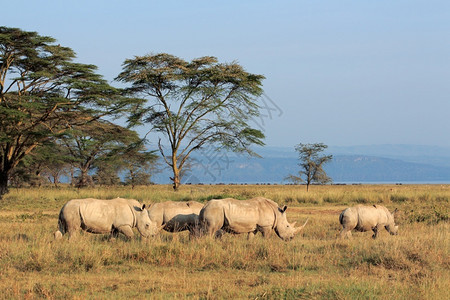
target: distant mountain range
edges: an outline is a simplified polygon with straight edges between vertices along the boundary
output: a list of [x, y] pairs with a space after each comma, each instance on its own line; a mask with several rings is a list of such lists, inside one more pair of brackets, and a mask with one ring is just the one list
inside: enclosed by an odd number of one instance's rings
[[[333, 154], [333, 160], [325, 166], [325, 170], [335, 183], [450, 183], [450, 148], [427, 146], [403, 145], [374, 145], [372, 146], [360, 146], [344, 147], [330, 146], [327, 150], [327, 154]], [[182, 179], [182, 183], [203, 183], [207, 184], [230, 183], [240, 184], [245, 183], [288, 183], [284, 178], [290, 174], [295, 174], [299, 171], [297, 155], [293, 147], [264, 147], [255, 150], [262, 158], [251, 158], [230, 153], [204, 151], [196, 153], [193, 157], [192, 166]], [[169, 183], [170, 170], [164, 169], [161, 173], [153, 175], [153, 180], [157, 183]]]

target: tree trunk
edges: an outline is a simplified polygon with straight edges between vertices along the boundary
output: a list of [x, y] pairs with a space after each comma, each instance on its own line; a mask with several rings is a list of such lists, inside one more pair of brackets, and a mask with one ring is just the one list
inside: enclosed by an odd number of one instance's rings
[[132, 189], [133, 190], [135, 186], [136, 177], [133, 171], [134, 170], [129, 170], [130, 174], [130, 178]]
[[173, 182], [173, 187], [174, 191], [178, 191], [180, 184], [180, 171], [182, 171], [178, 168], [178, 164], [176, 150], [173, 149], [172, 152], [172, 163], [173, 177], [171, 177], [171, 179]]
[[0, 198], [1, 200], [4, 194], [8, 193], [8, 171], [1, 171], [0, 174]]
[[171, 179], [173, 182], [173, 187], [174, 191], [178, 191], [180, 184], [180, 171], [175, 165], [173, 168], [173, 175], [175, 176], [171, 177]]
[[77, 188], [81, 188], [89, 186], [93, 186], [93, 184], [92, 180], [89, 175], [87, 170], [83, 168], [82, 169], [80, 168], [81, 173], [80, 176], [78, 183], [76, 185]]
[[74, 177], [74, 168], [72, 165], [70, 168], [70, 179], [71, 177], [70, 182], [70, 186], [73, 187], [74, 185], [75, 178]]

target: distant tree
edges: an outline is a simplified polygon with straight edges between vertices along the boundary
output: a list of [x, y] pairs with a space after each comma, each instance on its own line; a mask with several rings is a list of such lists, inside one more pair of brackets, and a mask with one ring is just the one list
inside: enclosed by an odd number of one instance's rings
[[11, 185], [18, 188], [24, 186], [39, 187], [47, 182], [41, 177], [42, 167], [28, 156], [27, 157], [20, 161], [19, 163], [10, 174], [9, 179]]
[[38, 173], [40, 177], [45, 178], [57, 188], [60, 181], [60, 177], [67, 174], [68, 176], [71, 164], [71, 159], [68, 155], [64, 148], [60, 145], [56, 139], [49, 139], [44, 144], [39, 147], [24, 159], [26, 161], [31, 161], [31, 165], [35, 167], [36, 171], [35, 170], [36, 176]]
[[93, 181], [96, 185], [107, 186], [115, 186], [120, 184], [121, 182], [120, 178], [118, 174], [119, 172], [119, 168], [115, 165], [107, 161], [100, 160], [100, 164], [98, 161], [95, 165], [95, 175], [92, 176]]
[[324, 184], [331, 182], [332, 180], [326, 173], [323, 168], [323, 165], [328, 162], [332, 159], [332, 155], [320, 155], [328, 146], [322, 143], [308, 144], [303, 144], [301, 143], [295, 146], [295, 150], [298, 152], [299, 156], [300, 163], [298, 164], [301, 168], [298, 176], [294, 175], [289, 175], [286, 179], [291, 181], [297, 184], [302, 183], [306, 183], [307, 191], [309, 190], [309, 186], [313, 183]]
[[147, 185], [151, 184], [151, 176], [158, 171], [158, 157], [155, 153], [155, 151], [147, 151], [142, 143], [137, 143], [128, 148], [120, 155], [121, 159], [121, 164], [122, 170], [126, 172], [125, 181], [125, 185], [131, 185], [132, 189], [137, 185]]
[[[73, 126], [71, 130], [66, 131], [62, 137], [62, 141], [80, 173], [75, 184], [78, 187], [83, 187], [95, 184], [94, 183], [89, 173], [100, 162], [105, 163], [113, 161], [104, 159], [112, 153], [116, 153], [126, 148], [131, 144], [137, 142], [139, 138], [136, 132], [118, 125], [105, 121], [98, 120], [89, 123], [83, 126]], [[108, 169], [104, 165], [101, 169]]]
[[61, 182], [61, 176], [69, 176], [71, 171], [72, 165], [71, 160], [66, 160], [67, 156], [58, 156], [50, 160], [46, 163], [42, 172], [42, 176], [46, 176], [50, 183], [52, 183], [56, 189]]
[[166, 138], [171, 150], [166, 154], [160, 138], [159, 143], [160, 152], [166, 164], [171, 168], [173, 175], [172, 179], [174, 191], [180, 186], [180, 174], [191, 154], [205, 145], [256, 155], [250, 148], [251, 144], [263, 145], [264, 134], [259, 130], [253, 128], [248, 124], [251, 118], [259, 116], [259, 109], [255, 99], [262, 94], [261, 82], [265, 77], [246, 72], [238, 63], [219, 63], [215, 57], [202, 57], [188, 62], [168, 54], [159, 54], [137, 57], [124, 61], [123, 72], [115, 79], [132, 84], [128, 91], [133, 95], [145, 98], [150, 97], [149, 106], [143, 104], [131, 119], [131, 124], [140, 124], [147, 123], [152, 125], [152, 130], [161, 134]]
[[0, 27], [0, 183], [0, 199], [8, 190], [8, 181], [13, 170], [22, 160], [48, 139], [55, 135], [62, 133], [73, 125], [81, 125], [108, 115], [122, 112], [135, 99], [122, 97], [119, 90], [113, 88], [99, 75], [95, 73], [96, 67], [92, 65], [81, 64], [73, 62], [75, 55], [72, 49], [55, 44], [55, 39], [32, 32], [23, 31], [16, 28]]

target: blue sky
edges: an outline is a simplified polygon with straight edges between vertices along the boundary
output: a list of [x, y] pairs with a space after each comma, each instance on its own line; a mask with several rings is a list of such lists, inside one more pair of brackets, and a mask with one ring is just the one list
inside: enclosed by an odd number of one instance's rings
[[96, 64], [101, 74], [110, 81], [120, 73], [123, 61], [136, 55], [164, 52], [188, 59], [209, 55], [218, 57], [221, 62], [238, 61], [248, 72], [265, 75], [264, 85], [266, 109], [262, 110], [263, 118], [254, 123], [265, 131], [267, 145], [291, 147], [296, 144], [318, 142], [338, 146], [385, 144], [404, 144], [450, 146], [450, 1], [383, 0], [325, 1], [108, 1], [101, 0], [79, 1], [29, 1], [15, 0], [2, 3], [1, 25], [33, 31], [56, 38], [61, 45], [70, 47], [78, 54], [78, 62]]

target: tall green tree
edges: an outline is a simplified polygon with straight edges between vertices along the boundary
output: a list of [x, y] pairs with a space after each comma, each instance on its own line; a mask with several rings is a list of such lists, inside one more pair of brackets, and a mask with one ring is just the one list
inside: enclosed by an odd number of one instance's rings
[[255, 99], [262, 94], [262, 84], [263, 76], [248, 73], [238, 63], [219, 63], [215, 57], [202, 57], [189, 62], [174, 56], [165, 53], [153, 55], [140, 56], [124, 61], [123, 70], [115, 80], [132, 84], [128, 91], [133, 95], [148, 99], [147, 105], [143, 105], [131, 119], [131, 124], [150, 124], [152, 130], [164, 136], [170, 148], [167, 154], [160, 137], [159, 148], [162, 156], [166, 164], [172, 169], [173, 175], [172, 179], [174, 189], [177, 190], [180, 184], [180, 173], [192, 153], [206, 145], [219, 148], [256, 155], [250, 148], [251, 144], [263, 145], [264, 133], [248, 125], [251, 119], [259, 116], [259, 110]]
[[131, 100], [120, 96], [120, 91], [112, 87], [99, 75], [95, 73], [96, 67], [92, 65], [83, 64], [72, 62], [76, 55], [72, 49], [56, 44], [56, 40], [47, 36], [42, 36], [35, 32], [24, 31], [16, 28], [0, 27], [0, 199], [8, 190], [8, 179], [13, 169], [17, 166], [19, 162], [41, 144], [53, 136], [62, 133], [73, 125], [80, 125], [105, 116], [122, 112], [127, 106]]
[[309, 187], [312, 183], [325, 184], [331, 182], [332, 180], [326, 173], [323, 168], [326, 163], [332, 160], [332, 155], [320, 155], [328, 146], [322, 143], [306, 144], [299, 143], [301, 144], [296, 145], [295, 149], [298, 153], [300, 162], [298, 164], [301, 168], [298, 175], [289, 175], [286, 179], [291, 181], [297, 184], [302, 182], [306, 183], [307, 191], [309, 191]]

